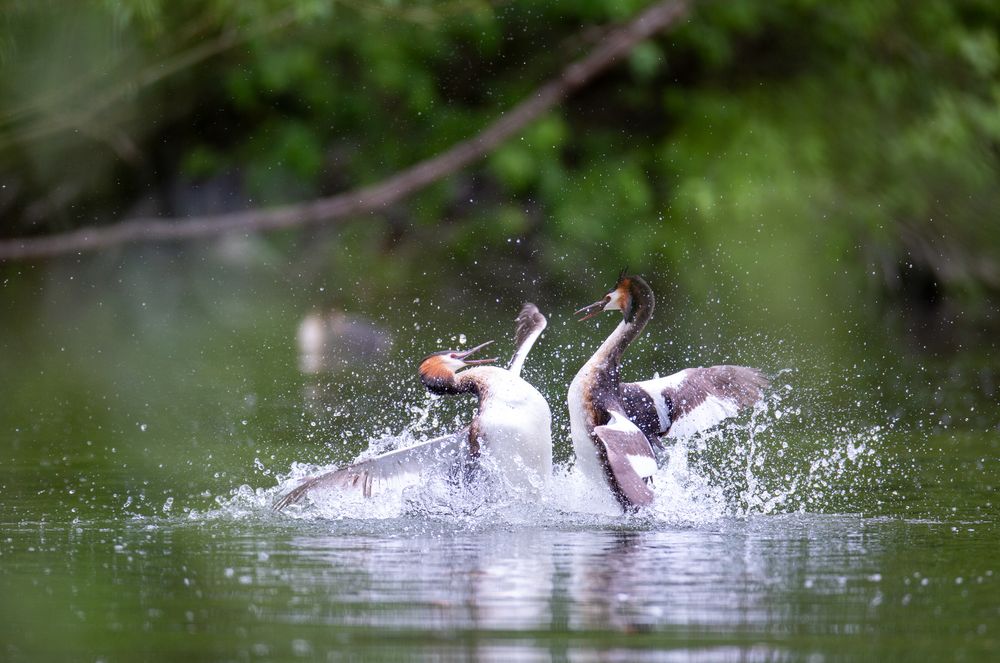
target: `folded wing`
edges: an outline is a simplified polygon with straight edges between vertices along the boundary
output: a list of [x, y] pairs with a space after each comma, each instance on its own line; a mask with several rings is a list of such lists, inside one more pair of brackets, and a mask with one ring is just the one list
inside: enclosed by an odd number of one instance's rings
[[626, 507], [647, 505], [653, 501], [654, 495], [645, 481], [656, 472], [657, 464], [653, 451], [645, 434], [623, 414], [611, 412], [611, 420], [607, 425], [594, 427], [594, 435], [600, 443], [604, 453], [605, 467], [611, 487], [617, 498]]
[[468, 454], [468, 429], [464, 428], [458, 432], [394, 451], [304, 480], [300, 485], [280, 498], [272, 507], [276, 510], [281, 510], [302, 500], [309, 492], [317, 490], [347, 490], [366, 497], [378, 496], [381, 492], [419, 481], [423, 473], [433, 468], [449, 468], [458, 465]]

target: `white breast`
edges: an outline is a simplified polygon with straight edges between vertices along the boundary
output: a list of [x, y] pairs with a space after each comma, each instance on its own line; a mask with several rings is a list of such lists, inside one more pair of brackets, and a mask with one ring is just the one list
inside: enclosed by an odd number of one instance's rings
[[570, 418], [571, 436], [576, 457], [576, 466], [589, 480], [597, 482], [601, 485], [605, 484], [607, 480], [594, 443], [589, 434], [589, 414], [585, 408], [584, 393], [584, 386], [590, 378], [591, 367], [587, 364], [583, 367], [574, 378], [570, 386], [567, 396]]
[[506, 480], [515, 487], [535, 492], [541, 489], [551, 476], [552, 467], [551, 416], [549, 407], [543, 396], [527, 382], [505, 370], [494, 368], [476, 369], [488, 381], [489, 393], [478, 416], [483, 456], [503, 473]]

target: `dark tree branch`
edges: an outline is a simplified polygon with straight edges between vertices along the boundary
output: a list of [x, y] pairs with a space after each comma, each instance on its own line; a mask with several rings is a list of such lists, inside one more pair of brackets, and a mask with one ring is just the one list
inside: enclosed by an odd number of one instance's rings
[[610, 31], [587, 56], [571, 64], [557, 77], [544, 84], [531, 95], [477, 135], [378, 183], [332, 196], [266, 210], [252, 210], [182, 219], [138, 218], [107, 226], [90, 227], [60, 234], [0, 241], [0, 261], [54, 256], [67, 253], [89, 251], [133, 241], [176, 240], [215, 235], [233, 231], [250, 232], [284, 228], [310, 223], [335, 220], [383, 208], [451, 174], [481, 158], [612, 65], [644, 39], [678, 22], [687, 14], [690, 0], [668, 0], [652, 5], [627, 23]]

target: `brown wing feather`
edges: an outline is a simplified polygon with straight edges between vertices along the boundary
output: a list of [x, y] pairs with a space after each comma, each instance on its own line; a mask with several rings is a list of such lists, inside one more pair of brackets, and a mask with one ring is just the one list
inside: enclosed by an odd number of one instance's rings
[[[769, 381], [756, 369], [742, 366], [720, 365], [704, 368], [688, 369], [684, 379], [675, 386], [668, 386], [662, 390], [663, 399], [668, 408], [669, 425], [665, 433], [678, 432], [678, 429], [705, 430], [761, 400]], [[711, 403], [700, 410], [711, 398]]]
[[516, 319], [515, 342], [515, 347], [519, 348], [531, 334], [535, 329], [546, 326], [546, 319], [535, 304], [529, 302], [524, 304]]
[[741, 366], [722, 365], [705, 368], [689, 369], [689, 373], [677, 387], [665, 389], [664, 394], [672, 405], [672, 419], [677, 419], [689, 413], [710, 396], [733, 401], [739, 409], [750, 406], [761, 399], [764, 390], [769, 384], [766, 378], [756, 369]]
[[360, 488], [364, 497], [371, 497], [371, 488], [372, 476], [369, 462], [363, 462], [307, 479], [297, 487], [280, 498], [273, 506], [273, 510], [281, 510], [292, 504], [299, 502], [309, 492], [318, 488], [328, 489], [339, 488]]
[[516, 319], [515, 340], [515, 352], [508, 368], [515, 374], [519, 374], [525, 358], [540, 334], [547, 325], [547, 320], [535, 304], [529, 302], [524, 304]]
[[653, 443], [660, 444], [658, 439], [662, 429], [660, 416], [652, 396], [639, 386], [633, 383], [623, 383], [620, 390], [621, 394], [621, 401], [627, 416]]
[[358, 490], [364, 497], [369, 498], [376, 494], [377, 481], [382, 484], [430, 469], [450, 469], [468, 453], [469, 429], [465, 428], [456, 433], [436, 438], [420, 444], [388, 453], [304, 480], [301, 484], [277, 500], [272, 507], [276, 510], [281, 510], [302, 500], [309, 492], [319, 489], [327, 490], [336, 489]]
[[620, 423], [615, 426], [607, 425], [594, 427], [594, 433], [604, 451], [603, 456], [605, 467], [612, 490], [623, 507], [628, 508], [647, 505], [653, 501], [654, 494], [647, 485], [644, 477], [637, 469], [631, 457], [641, 459], [655, 469], [656, 462], [648, 440], [640, 430], [630, 423], [626, 426]]

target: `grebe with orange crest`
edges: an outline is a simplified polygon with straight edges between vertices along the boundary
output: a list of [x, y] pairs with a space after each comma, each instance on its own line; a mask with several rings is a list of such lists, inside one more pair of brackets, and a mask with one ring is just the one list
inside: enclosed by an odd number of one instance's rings
[[430, 471], [453, 475], [479, 466], [485, 461], [500, 471], [508, 484], [519, 490], [536, 493], [547, 483], [552, 471], [551, 416], [548, 404], [538, 391], [520, 376], [526, 356], [548, 323], [535, 305], [527, 302], [516, 319], [515, 353], [507, 369], [488, 365], [498, 359], [470, 359], [472, 355], [489, 345], [492, 340], [465, 351], [447, 350], [433, 353], [421, 361], [418, 371], [421, 382], [430, 392], [440, 395], [475, 395], [479, 405], [469, 425], [452, 434], [394, 451], [307, 479], [276, 502], [274, 508], [279, 510], [300, 501], [308, 494], [322, 490], [336, 490], [359, 493], [365, 497], [376, 497], [385, 491], [419, 484]]
[[757, 369], [730, 365], [688, 368], [668, 376], [634, 383], [623, 383], [619, 377], [623, 352], [639, 335], [652, 317], [655, 301], [652, 289], [640, 276], [628, 276], [623, 269], [614, 287], [599, 300], [577, 311], [581, 321], [593, 318], [605, 311], [621, 311], [623, 319], [572, 380], [568, 395], [572, 439], [580, 471], [593, 480], [606, 482], [619, 504], [627, 511], [650, 504], [655, 497], [649, 485], [658, 465], [653, 448], [663, 436], [686, 437], [710, 428], [761, 399], [768, 382]]

